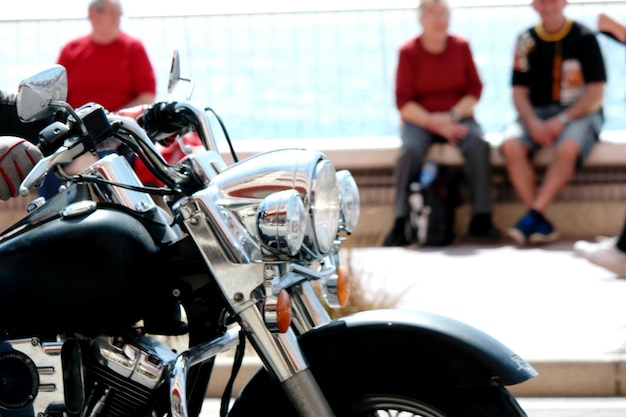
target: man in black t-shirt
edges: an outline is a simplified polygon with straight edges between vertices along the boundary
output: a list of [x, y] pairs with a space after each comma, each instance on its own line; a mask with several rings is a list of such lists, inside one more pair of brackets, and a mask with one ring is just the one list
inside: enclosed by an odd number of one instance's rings
[[[587, 158], [599, 136], [603, 121], [601, 110], [606, 74], [603, 58], [595, 34], [588, 28], [567, 18], [563, 12], [568, 0], [533, 0], [531, 4], [541, 18], [538, 24], [522, 33], [517, 39], [512, 79], [514, 104], [519, 118], [506, 128], [501, 149], [505, 159], [509, 178], [522, 202], [529, 209], [509, 231], [509, 235], [519, 244], [534, 244], [550, 242], [558, 238], [558, 234], [544, 215], [547, 208]], [[542, 183], [537, 186], [536, 175], [530, 159], [535, 151], [546, 146], [555, 146], [555, 155], [545, 173]]]

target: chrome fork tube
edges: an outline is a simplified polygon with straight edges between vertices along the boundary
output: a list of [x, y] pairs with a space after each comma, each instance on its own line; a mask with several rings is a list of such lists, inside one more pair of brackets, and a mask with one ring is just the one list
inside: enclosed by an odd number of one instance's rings
[[331, 320], [327, 312], [320, 301], [310, 281], [305, 281], [289, 288], [292, 304], [292, 326], [298, 335], [306, 333], [315, 327], [328, 322]]
[[302, 354], [294, 332], [290, 329], [284, 334], [269, 332], [258, 309], [254, 307], [241, 312], [239, 316], [241, 325], [268, 370], [272, 372], [281, 385], [299, 414], [303, 417], [315, 416], [326, 417], [333, 417], [334, 415], [326, 399], [308, 367]]

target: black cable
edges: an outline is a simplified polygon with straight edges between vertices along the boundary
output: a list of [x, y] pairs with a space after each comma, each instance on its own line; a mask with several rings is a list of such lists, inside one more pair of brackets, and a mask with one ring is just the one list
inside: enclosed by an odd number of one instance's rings
[[145, 186], [136, 186], [110, 181], [100, 177], [88, 175], [75, 175], [71, 176], [63, 176], [63, 179], [73, 182], [83, 182], [109, 185], [134, 191], [163, 196], [169, 195], [178, 196], [183, 196], [184, 194], [168, 188]]
[[203, 110], [208, 111], [210, 111], [217, 119], [221, 127], [227, 142], [229, 146], [230, 151], [233, 158], [234, 162], [238, 162], [238, 158], [235, 151], [231, 140], [229, 136], [226, 128], [220, 117], [218, 115], [212, 108], [208, 107], [207, 107]]
[[238, 374], [241, 367], [245, 351], [245, 344], [246, 340], [244, 331], [240, 329], [239, 336], [239, 343], [236, 350], [234, 359], [233, 366], [230, 377], [225, 388], [221, 401], [220, 410], [220, 417], [227, 417], [228, 413], [229, 405], [235, 380]]

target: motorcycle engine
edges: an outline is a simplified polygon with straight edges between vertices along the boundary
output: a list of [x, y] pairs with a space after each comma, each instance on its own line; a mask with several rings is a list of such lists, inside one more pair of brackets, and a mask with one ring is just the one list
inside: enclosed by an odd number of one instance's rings
[[154, 392], [166, 381], [168, 365], [177, 357], [168, 347], [149, 337], [129, 338], [109, 336], [101, 336], [87, 341], [69, 339], [51, 342], [43, 342], [36, 338], [28, 339], [17, 339], [0, 342], [0, 417], [49, 416], [64, 416], [68, 414], [76, 414], [118, 417], [148, 415], [154, 404]]

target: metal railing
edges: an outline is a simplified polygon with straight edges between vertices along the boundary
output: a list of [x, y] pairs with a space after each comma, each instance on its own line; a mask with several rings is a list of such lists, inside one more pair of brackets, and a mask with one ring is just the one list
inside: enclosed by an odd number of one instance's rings
[[[356, 147], [360, 136], [393, 136], [397, 134], [398, 116], [393, 97], [393, 87], [398, 45], [419, 31], [412, 3], [395, 1], [389, 5], [356, 10], [350, 1], [340, 10], [277, 10], [259, 8], [248, 13], [234, 13], [225, 6], [210, 13], [194, 15], [178, 8], [172, 16], [126, 17], [122, 29], [144, 40], [157, 74], [158, 82], [158, 99], [167, 99], [165, 89], [172, 50], [178, 49], [182, 59], [182, 73], [197, 82], [192, 101], [200, 107], [210, 106], [221, 116], [234, 139], [289, 139], [330, 137], [353, 138]], [[497, 2], [468, 3], [456, 1], [450, 31], [469, 38], [484, 85], [483, 95], [477, 109], [477, 117], [487, 132], [499, 131], [514, 115], [510, 97], [510, 77], [513, 43], [519, 31], [535, 22], [538, 18], [527, 2], [503, 5]], [[5, 59], [0, 71], [0, 89], [15, 89], [19, 80], [55, 62], [61, 46], [69, 39], [88, 32], [89, 26], [85, 18], [0, 21], [0, 31], [3, 35], [0, 53]], [[605, 102], [606, 129], [626, 130], [624, 97], [626, 90], [626, 47], [603, 36], [598, 35], [610, 75]], [[593, 27], [598, 13], [604, 11], [626, 19], [626, 1], [580, 2], [570, 2], [566, 10], [568, 15]]]

